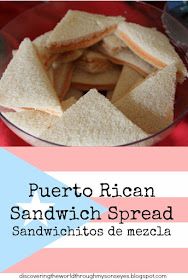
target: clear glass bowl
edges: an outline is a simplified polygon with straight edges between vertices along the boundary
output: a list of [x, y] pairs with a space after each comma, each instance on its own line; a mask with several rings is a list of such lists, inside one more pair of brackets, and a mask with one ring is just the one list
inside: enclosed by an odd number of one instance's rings
[[[1, 76], [10, 60], [12, 56], [12, 50], [18, 48], [20, 42], [26, 37], [33, 39], [43, 33], [48, 31], [53, 28], [69, 9], [74, 9], [115, 16], [121, 15], [126, 17], [127, 20], [133, 22], [149, 27], [155, 27], [159, 30], [167, 34], [187, 67], [188, 67], [188, 46], [185, 42], [181, 43], [180, 34], [182, 38], [188, 38], [188, 30], [175, 19], [166, 12], [162, 13], [162, 11], [150, 5], [133, 1], [127, 2], [114, 1], [112, 2], [71, 2], [48, 2], [37, 6], [20, 15], [6, 25], [0, 32], [0, 76]], [[170, 133], [171, 129], [181, 121], [188, 112], [188, 79], [182, 85], [178, 85], [177, 87], [175, 103], [175, 117], [173, 122], [167, 127], [155, 134], [147, 138], [131, 143], [125, 143], [124, 147], [129, 145], [138, 146], [153, 145]], [[24, 131], [9, 121], [1, 114], [2, 121], [16, 134], [25, 141], [34, 146], [60, 146], [55, 143], [51, 143], [42, 139], [40, 139]]]

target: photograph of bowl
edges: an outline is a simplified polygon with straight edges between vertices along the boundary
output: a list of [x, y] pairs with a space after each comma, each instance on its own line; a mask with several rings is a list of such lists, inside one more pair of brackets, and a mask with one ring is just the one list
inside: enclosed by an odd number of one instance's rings
[[[0, 32], [0, 74], [2, 78], [0, 85], [0, 105], [11, 112], [1, 112], [0, 117], [7, 127], [22, 139], [33, 146], [151, 146], [166, 137], [171, 131], [186, 115], [188, 111], [187, 82], [187, 49], [186, 42], [180, 39], [188, 36], [186, 27], [169, 14], [143, 2], [104, 2], [71, 2], [47, 2], [36, 6], [20, 15], [7, 24]], [[16, 104], [18, 94], [23, 98]], [[179, 36], [172, 30], [178, 30]]]

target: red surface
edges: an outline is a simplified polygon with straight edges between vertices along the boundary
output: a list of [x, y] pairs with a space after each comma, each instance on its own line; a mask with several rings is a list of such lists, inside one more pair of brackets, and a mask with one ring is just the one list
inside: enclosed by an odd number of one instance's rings
[[[36, 1], [38, 2], [0, 2], [0, 28], [1, 28], [7, 23], [19, 14], [30, 8], [31, 8], [41, 3], [41, 2]], [[170, 135], [164, 140], [159, 143], [158, 142], [158, 146], [188, 146], [188, 115], [177, 127], [173, 129]], [[1, 120], [0, 121], [0, 146], [25, 146], [29, 145], [19, 138], [13, 133], [3, 124]], [[162, 8], [161, 2], [157, 3], [153, 3], [153, 4], [158, 6], [158, 7]]]

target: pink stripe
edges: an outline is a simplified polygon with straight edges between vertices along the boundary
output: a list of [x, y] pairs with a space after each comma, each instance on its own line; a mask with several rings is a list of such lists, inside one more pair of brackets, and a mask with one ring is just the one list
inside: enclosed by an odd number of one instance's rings
[[33, 272], [60, 272], [64, 273], [75, 272], [79, 273], [84, 272], [105, 272], [103, 273], [112, 272], [116, 273], [127, 272], [145, 272], [149, 273], [153, 272], [162, 273], [160, 272], [169, 273], [188, 273], [188, 267], [187, 263], [188, 257], [188, 249], [44, 249], [5, 271], [10, 273]]
[[[131, 213], [128, 219], [126, 219], [128, 216], [125, 212], [123, 215], [126, 220], [124, 222], [124, 223], [129, 222], [188, 222], [188, 198], [184, 198], [180, 197], [182, 198], [118, 198], [120, 199], [112, 198], [93, 198], [95, 201], [102, 205], [106, 206], [108, 208], [112, 206], [116, 206], [118, 211], [119, 210], [125, 210], [130, 211], [131, 209], [143, 211], [144, 210], [148, 210], [152, 211], [156, 209], [161, 211], [162, 214], [166, 209], [167, 211], [167, 206], [172, 206], [172, 214], [173, 220], [166, 220], [164, 219], [160, 220], [150, 219], [146, 220], [141, 217], [141, 215], [137, 214], [136, 213], [136, 217], [139, 219], [130, 219], [132, 218]], [[109, 213], [112, 218], [116, 214], [114, 214], [107, 212], [103, 215], [102, 216], [102, 220], [100, 220], [100, 222], [119, 222], [120, 217], [119, 213], [117, 219], [113, 220], [108, 219], [110, 218], [108, 218]], [[96, 220], [96, 222], [99, 222], [99, 220]]]
[[42, 170], [49, 171], [127, 171], [188, 171], [188, 149], [183, 147], [141, 147], [134, 147], [104, 148], [100, 147], [96, 148], [92, 147], [81, 147], [65, 148], [35, 147], [8, 147], [7, 150], [20, 157]]

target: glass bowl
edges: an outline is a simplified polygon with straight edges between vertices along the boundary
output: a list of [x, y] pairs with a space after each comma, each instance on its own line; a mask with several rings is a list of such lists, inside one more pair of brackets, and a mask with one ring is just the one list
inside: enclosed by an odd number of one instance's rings
[[[162, 11], [150, 5], [143, 3], [132, 1], [123, 2], [119, 1], [105, 2], [107, 1], [93, 2], [76, 2], [68, 1], [66, 2], [48, 2], [38, 5], [22, 14], [17, 17], [6, 25], [0, 32], [0, 76], [1, 76], [10, 60], [12, 56], [12, 50], [18, 48], [19, 44], [25, 37], [29, 37], [32, 40], [39, 35], [52, 29], [56, 24], [65, 14], [69, 9], [80, 10], [107, 15], [116, 16], [120, 15], [125, 17], [128, 21], [137, 23], [149, 27], [155, 27], [162, 32], [168, 35], [172, 43], [183, 60], [187, 68], [188, 66], [187, 45], [179, 39], [178, 34], [181, 34], [182, 38], [188, 38], [188, 30], [175, 19], [166, 12], [163, 13]], [[156, 143], [168, 135], [173, 127], [177, 125], [184, 117], [188, 111], [188, 79], [182, 84], [177, 86], [175, 102], [175, 115], [173, 123], [159, 132], [141, 140], [129, 143], [126, 143], [122, 146], [148, 146]], [[60, 146], [60, 145], [38, 138], [24, 131], [6, 119], [1, 113], [1, 117], [4, 123], [16, 134], [25, 141], [34, 146]], [[170, 27], [173, 23], [173, 37]]]

